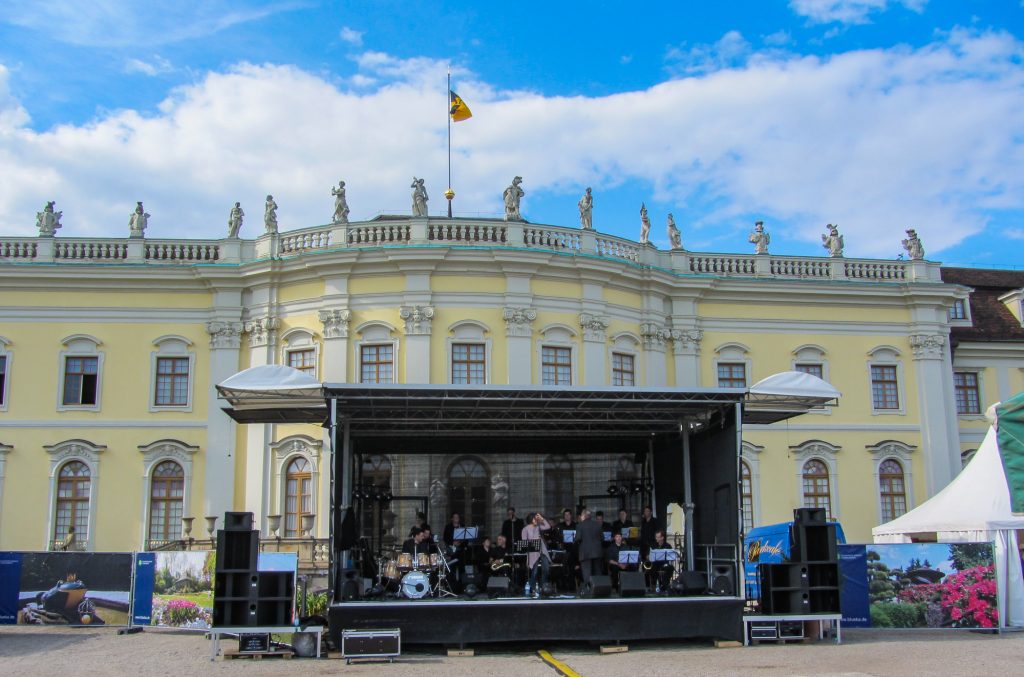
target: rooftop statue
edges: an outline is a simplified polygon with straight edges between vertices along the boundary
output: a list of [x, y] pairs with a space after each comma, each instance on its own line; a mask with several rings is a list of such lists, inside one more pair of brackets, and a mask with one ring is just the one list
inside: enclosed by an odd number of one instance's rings
[[63, 212], [54, 212], [55, 201], [48, 201], [45, 206], [43, 212], [37, 212], [37, 220], [36, 224], [39, 231], [39, 236], [51, 236], [55, 235], [55, 231], [61, 227], [60, 220]]
[[505, 221], [523, 221], [520, 210], [520, 202], [525, 193], [520, 186], [522, 179], [520, 176], [516, 176], [509, 187], [505, 189], [503, 196], [505, 208]]
[[230, 211], [228, 223], [229, 228], [228, 233], [228, 238], [237, 238], [244, 218], [244, 212], [240, 207], [240, 203], [236, 202]]
[[264, 213], [265, 231], [267, 234], [276, 233], [278, 230], [277, 214], [276, 213], [278, 206], [271, 195], [267, 195], [265, 205], [265, 215]]
[[922, 260], [925, 253], [921, 242], [917, 234], [915, 229], [906, 229], [907, 239], [902, 240], [902, 246], [907, 252], [911, 260]]
[[640, 244], [650, 244], [649, 239], [650, 230], [651, 226], [647, 210], [645, 203], [642, 203], [640, 210], [641, 226], [640, 238], [639, 240]]
[[668, 236], [670, 241], [671, 249], [676, 250], [682, 250], [681, 236], [680, 232], [675, 223], [673, 215], [670, 212], [667, 217], [667, 228]]
[[412, 215], [415, 217], [428, 217], [427, 205], [428, 197], [424, 184], [424, 179], [418, 179], [414, 177], [411, 186], [413, 188], [412, 199]]
[[748, 239], [750, 243], [755, 244], [755, 254], [768, 254], [768, 246], [770, 242], [770, 235], [764, 229], [763, 221], [756, 221], [755, 228], [750, 234]]
[[589, 186], [585, 192], [584, 196], [580, 200], [578, 204], [581, 226], [584, 229], [593, 229], [592, 220], [593, 203], [592, 190]]
[[337, 188], [332, 188], [331, 193], [335, 198], [335, 202], [333, 218], [333, 223], [338, 223], [343, 224], [348, 223], [349, 208], [347, 204], [346, 195], [345, 182], [340, 180]]
[[144, 237], [145, 230], [148, 225], [148, 219], [151, 214], [144, 212], [143, 203], [139, 201], [129, 220], [130, 232], [129, 236], [133, 238]]
[[837, 225], [829, 224], [826, 226], [829, 231], [828, 235], [821, 235], [823, 247], [827, 249], [830, 257], [843, 257], [844, 241], [843, 236], [839, 234]]

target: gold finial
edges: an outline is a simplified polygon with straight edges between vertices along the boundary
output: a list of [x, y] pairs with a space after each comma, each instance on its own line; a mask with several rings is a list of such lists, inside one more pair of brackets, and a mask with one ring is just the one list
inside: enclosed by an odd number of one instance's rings
[[444, 196], [445, 196], [447, 200], [451, 201], [455, 196], [455, 191], [450, 187], [444, 192]]

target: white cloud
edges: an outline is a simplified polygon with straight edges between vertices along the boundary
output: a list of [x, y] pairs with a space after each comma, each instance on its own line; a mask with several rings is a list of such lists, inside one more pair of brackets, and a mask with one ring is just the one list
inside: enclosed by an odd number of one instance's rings
[[133, 58], [127, 60], [124, 67], [124, 72], [129, 74], [138, 73], [151, 77], [161, 74], [168, 73], [174, 70], [172, 64], [166, 59], [158, 55], [154, 55], [151, 61], [145, 61]]
[[1009, 239], [1020, 240], [1024, 240], [1024, 228], [1007, 228], [1002, 231], [1003, 235]]
[[781, 47], [790, 44], [792, 41], [792, 36], [788, 31], [780, 30], [763, 37], [764, 44], [774, 47]]
[[340, 39], [345, 42], [357, 46], [361, 46], [363, 42], [363, 38], [364, 32], [353, 29], [347, 26], [341, 28], [339, 35]]
[[[635, 201], [717, 205], [716, 211], [694, 223], [682, 223], [684, 243], [714, 242], [754, 213], [766, 219], [777, 254], [796, 240], [818, 252], [823, 224], [840, 223], [850, 256], [895, 256], [905, 227], [916, 227], [930, 255], [986, 228], [990, 209], [1024, 210], [1024, 174], [1008, 169], [1024, 166], [1024, 45], [1007, 34], [956, 31], [925, 47], [854, 51], [827, 59], [766, 52], [749, 54], [745, 65], [667, 81], [644, 90], [601, 97], [547, 97], [531, 92], [498, 91], [460, 69], [458, 91], [473, 107], [474, 119], [458, 126], [453, 142], [457, 211], [501, 213], [500, 193], [514, 174], [525, 177], [527, 215], [531, 198], [544, 191], [575, 203], [582, 186], [613, 187], [628, 181], [651, 187]], [[410, 177], [425, 176], [433, 214], [444, 210], [446, 111], [443, 62], [370, 52], [359, 56], [361, 82], [344, 84], [289, 66], [243, 64], [173, 91], [154, 116], [121, 109], [85, 125], [63, 125], [42, 133], [27, 128], [24, 108], [5, 91], [6, 71], [0, 72], [0, 234], [34, 235], [34, 214], [49, 199], [65, 212], [63, 235], [127, 235], [127, 217], [136, 200], [145, 200], [153, 237], [221, 236], [230, 205], [239, 199], [250, 216], [242, 235], [259, 233], [258, 216], [266, 193], [276, 196], [283, 230], [325, 223], [333, 208], [329, 188], [345, 178], [354, 220], [387, 211], [409, 211]], [[606, 230], [634, 237], [634, 220]]]
[[867, 23], [871, 14], [887, 11], [891, 5], [901, 5], [920, 14], [929, 0], [790, 0], [790, 7], [796, 14], [806, 17], [811, 24], [838, 22], [848, 24], [860, 24]]
[[666, 66], [670, 73], [677, 75], [694, 75], [707, 73], [725, 68], [741, 65], [751, 53], [751, 46], [738, 31], [733, 30], [726, 33], [714, 44], [699, 44], [687, 49], [683, 45], [671, 47], [666, 51], [665, 58]]

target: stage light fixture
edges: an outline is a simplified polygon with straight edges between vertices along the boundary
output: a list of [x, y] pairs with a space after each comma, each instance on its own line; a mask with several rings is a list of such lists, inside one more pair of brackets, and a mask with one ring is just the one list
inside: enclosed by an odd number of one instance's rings
[[619, 488], [616, 484], [612, 483], [608, 485], [607, 492], [609, 496], [615, 496], [619, 494]]
[[634, 494], [638, 494], [642, 492], [643, 490], [643, 485], [639, 482], [634, 482], [632, 485], [632, 491]]

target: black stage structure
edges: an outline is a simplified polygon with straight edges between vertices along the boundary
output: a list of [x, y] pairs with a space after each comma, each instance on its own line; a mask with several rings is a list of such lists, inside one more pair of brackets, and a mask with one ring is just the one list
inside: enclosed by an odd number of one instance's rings
[[[344, 629], [400, 628], [404, 643], [457, 644], [533, 640], [590, 640], [611, 641], [682, 638], [742, 639], [743, 581], [739, 462], [743, 423], [773, 423], [835, 402], [838, 393], [827, 395], [765, 389], [676, 389], [354, 384], [295, 385], [291, 388], [257, 388], [258, 379], [239, 378], [256, 369], [288, 369], [280, 367], [260, 367], [240, 373], [217, 387], [230, 406], [224, 410], [239, 423], [320, 423], [330, 429], [332, 445], [331, 587], [330, 631], [337, 646]], [[456, 599], [344, 600], [341, 593], [351, 529], [343, 520], [353, 502], [354, 455], [396, 451], [415, 454], [470, 450], [477, 455], [515, 453], [648, 453], [653, 461], [653, 503], [656, 515], [664, 515], [669, 502], [685, 506], [685, 569], [724, 575], [727, 585], [718, 585], [715, 594], [621, 598], [530, 599], [521, 597]]]

